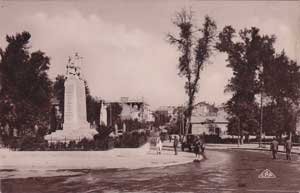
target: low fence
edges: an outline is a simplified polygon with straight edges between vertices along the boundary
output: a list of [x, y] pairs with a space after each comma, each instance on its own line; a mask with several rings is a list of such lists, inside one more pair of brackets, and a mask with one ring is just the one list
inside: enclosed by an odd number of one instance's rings
[[89, 140], [84, 138], [80, 140], [71, 140], [55, 141], [49, 142], [44, 140], [36, 141], [34, 139], [30, 142], [26, 141], [21, 141], [18, 145], [18, 147], [14, 149], [16, 150], [25, 151], [78, 151], [105, 150], [112, 149], [114, 146], [114, 142], [113, 138], [107, 138], [99, 140]]
[[124, 134], [119, 136], [116, 138], [115, 139], [115, 147], [122, 148], [137, 148], [145, 144], [147, 141], [148, 136], [144, 133], [134, 132], [130, 133], [124, 133]]
[[148, 140], [148, 136], [145, 132], [141, 132], [135, 131], [137, 132], [131, 132], [125, 133], [121, 136], [107, 137], [100, 136], [95, 135], [94, 138], [90, 140], [85, 138], [79, 138], [75, 140], [66, 138], [62, 140], [51, 140], [47, 141], [42, 138], [32, 137], [33, 136], [16, 137], [6, 138], [5, 143], [3, 143], [3, 147], [9, 148], [13, 150], [26, 151], [88, 151], [107, 150], [111, 149], [115, 147], [122, 148], [136, 148], [141, 146], [145, 144]]

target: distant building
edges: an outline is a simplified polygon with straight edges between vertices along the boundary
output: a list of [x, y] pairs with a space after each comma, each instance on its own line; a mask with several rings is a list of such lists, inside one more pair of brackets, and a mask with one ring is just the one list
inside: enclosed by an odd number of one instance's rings
[[120, 117], [121, 117], [121, 120], [135, 120], [142, 121], [143, 119], [143, 112], [144, 104], [143, 102], [135, 101], [128, 101], [126, 102], [121, 102], [122, 110]]
[[[133, 128], [127, 128], [129, 127], [126, 122], [126, 120], [135, 120], [141, 123], [154, 122], [154, 117], [152, 112], [149, 108], [149, 105], [142, 99], [130, 99], [127, 97], [120, 97], [122, 98], [118, 101], [103, 102], [101, 106], [100, 123], [101, 121], [104, 125], [113, 126], [115, 134], [118, 135], [122, 135], [126, 130], [130, 130]], [[119, 117], [111, 117], [117, 115], [112, 115], [110, 114], [111, 110], [108, 108], [111, 108], [113, 104], [117, 104], [122, 108], [121, 113], [117, 116]]]
[[113, 103], [118, 103], [122, 108], [122, 110], [120, 116], [121, 120], [136, 120], [140, 122], [154, 122], [154, 117], [152, 112], [150, 109], [148, 104], [142, 99], [130, 99], [127, 97], [121, 97], [120, 101], [108, 102], [106, 103], [107, 105]]
[[179, 107], [173, 106], [162, 106], [160, 107], [155, 111], [158, 112], [162, 115], [168, 117], [169, 121], [171, 122], [175, 122], [177, 118], [177, 108]]
[[196, 104], [191, 118], [192, 128], [192, 134], [204, 134], [202, 133], [208, 134], [219, 135], [221, 136], [226, 134], [227, 132], [227, 114], [225, 111], [224, 107], [217, 107], [208, 103], [204, 102], [199, 102], [201, 103]]
[[144, 109], [143, 116], [143, 120], [146, 122], [154, 122], [155, 120], [153, 113], [152, 109], [151, 111], [148, 104], [145, 104]]
[[161, 106], [156, 110], [159, 111], [163, 111], [167, 112], [168, 116], [173, 116], [174, 112], [177, 107], [175, 106]]

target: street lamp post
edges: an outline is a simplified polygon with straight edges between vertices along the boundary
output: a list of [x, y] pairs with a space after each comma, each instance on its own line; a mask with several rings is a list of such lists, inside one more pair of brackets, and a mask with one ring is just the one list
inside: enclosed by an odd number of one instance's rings
[[263, 122], [263, 93], [264, 89], [262, 88], [264, 88], [263, 79], [263, 73], [264, 69], [263, 64], [261, 64], [259, 69], [259, 73], [258, 77], [259, 75], [260, 87], [260, 95], [261, 93], [260, 100], [260, 129], [259, 133], [260, 133], [259, 143], [259, 147], [263, 146], [262, 145], [262, 138]]
[[262, 136], [263, 122], [263, 92], [261, 92], [261, 99], [260, 97], [261, 101], [260, 99], [261, 106], [260, 111], [260, 136], [259, 143], [259, 147], [261, 147], [262, 143]]
[[240, 146], [240, 138], [241, 134], [240, 127], [240, 119], [237, 115], [236, 119], [237, 119], [238, 126], [237, 124], [238, 130], [238, 146]]
[[180, 128], [180, 137], [182, 137], [183, 133], [183, 116], [184, 115], [180, 114], [180, 124], [179, 122]]

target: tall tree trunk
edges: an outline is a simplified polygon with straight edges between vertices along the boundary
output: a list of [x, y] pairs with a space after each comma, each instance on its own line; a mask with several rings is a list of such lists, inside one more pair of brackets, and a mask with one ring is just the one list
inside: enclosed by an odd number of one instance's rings
[[185, 135], [188, 135], [190, 130], [192, 129], [189, 127], [193, 126], [191, 124], [191, 116], [190, 114], [187, 118], [186, 128], [185, 131]]

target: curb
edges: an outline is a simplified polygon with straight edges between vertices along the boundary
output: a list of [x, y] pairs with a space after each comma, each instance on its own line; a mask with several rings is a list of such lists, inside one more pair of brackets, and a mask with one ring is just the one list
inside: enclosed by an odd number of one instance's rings
[[[270, 151], [268, 152], [272, 151], [268, 149], [264, 149], [250, 148], [226, 148], [229, 149], [236, 149], [234, 150], [238, 149], [243, 150], [247, 150], [262, 151]], [[296, 152], [291, 152], [291, 154], [300, 155], [300, 153]], [[281, 150], [276, 152], [280, 153], [285, 153], [287, 152], [283, 151], [282, 152]]]
[[[272, 151], [268, 149], [251, 148], [235, 147], [212, 147], [206, 146], [206, 149], [209, 150], [220, 150], [229, 149], [238, 150], [236, 149], [241, 150], [246, 150], [261, 151]], [[171, 152], [172, 151], [175, 151], [173, 150], [173, 146], [163, 146], [163, 148], [172, 148]], [[300, 152], [291, 152], [291, 154], [298, 155], [300, 155]], [[276, 152], [280, 153], [285, 153], [287, 152], [283, 151], [282, 152], [281, 150]], [[169, 151], [171, 150], [167, 149], [165, 150], [169, 150]]]
[[[227, 149], [238, 150], [248, 150], [259, 151], [263, 151], [267, 152], [268, 150], [269, 152], [272, 150], [266, 149], [251, 148], [235, 147], [227, 147], [221, 148], [223, 147], [212, 148], [208, 147], [205, 149], [212, 150], [222, 150], [226, 149], [229, 150]], [[300, 155], [300, 152], [291, 152], [291, 154], [298, 155]], [[281, 151], [276, 151], [279, 153], [286, 153], [285, 151], [279, 150]]]

